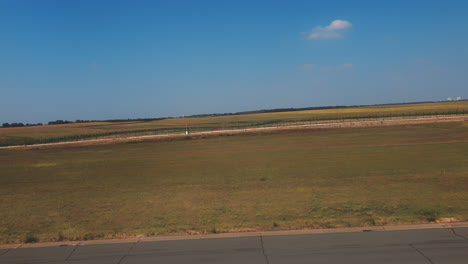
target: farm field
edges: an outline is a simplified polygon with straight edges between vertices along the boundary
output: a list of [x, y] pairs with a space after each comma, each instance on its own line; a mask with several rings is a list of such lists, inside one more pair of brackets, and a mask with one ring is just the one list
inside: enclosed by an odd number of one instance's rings
[[405, 105], [375, 106], [333, 109], [314, 110], [283, 112], [252, 114], [210, 117], [188, 118], [175, 118], [153, 121], [105, 122], [80, 123], [59, 125], [28, 127], [0, 128], [0, 146], [6, 146], [57, 142], [79, 140], [95, 138], [177, 133], [183, 133], [187, 124], [192, 131], [201, 131], [265, 126], [275, 126], [285, 124], [295, 124], [315, 122], [322, 122], [328, 120], [341, 120], [352, 119], [405, 117], [412, 116], [447, 115], [464, 114], [468, 113], [468, 100], [458, 102], [451, 102]]
[[263, 135], [222, 136], [203, 139], [153, 142], [86, 147], [22, 150], [0, 150], [0, 243], [90, 239], [145, 235], [187, 234], [258, 230], [270, 230], [414, 223], [423, 223], [437, 221], [468, 221], [468, 124], [464, 122], [382, 127], [329, 129], [325, 130], [280, 132]]

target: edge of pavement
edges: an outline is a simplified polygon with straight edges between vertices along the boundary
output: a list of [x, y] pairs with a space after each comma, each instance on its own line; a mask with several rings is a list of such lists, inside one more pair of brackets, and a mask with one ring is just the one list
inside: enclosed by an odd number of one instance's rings
[[159, 241], [189, 240], [227, 238], [249, 237], [260, 236], [273, 236], [296, 235], [308, 235], [319, 234], [342, 233], [364, 232], [375, 231], [394, 231], [428, 229], [448, 229], [453, 228], [468, 227], [468, 222], [454, 222], [452, 223], [440, 223], [418, 224], [396, 225], [373, 226], [357, 227], [345, 227], [322, 229], [283, 230], [273, 231], [257, 231], [239, 232], [212, 234], [188, 235], [153, 236], [137, 236], [128, 238], [106, 239], [94, 240], [72, 241], [47, 242], [33, 243], [9, 244], [0, 244], [0, 249], [36, 248], [87, 245], [117, 244], [124, 243], [154, 242]]

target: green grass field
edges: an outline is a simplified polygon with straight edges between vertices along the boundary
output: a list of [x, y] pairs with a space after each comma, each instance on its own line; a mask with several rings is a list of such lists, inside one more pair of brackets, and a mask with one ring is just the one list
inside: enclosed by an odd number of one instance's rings
[[452, 102], [421, 104], [378, 106], [360, 107], [336, 109], [313, 110], [254, 114], [195, 118], [177, 118], [146, 122], [141, 121], [125, 122], [100, 122], [31, 127], [0, 128], [0, 146], [5, 146], [57, 142], [79, 140], [94, 138], [118, 136], [155, 134], [182, 133], [187, 125], [194, 131], [226, 129], [227, 128], [240, 128], [262, 126], [271, 126], [289, 123], [319, 122], [325, 120], [341, 120], [367, 118], [396, 117], [425, 116], [437, 114], [451, 115], [468, 113], [468, 100], [458, 102]]
[[353, 128], [301, 131], [263, 135], [221, 136], [205, 139], [108, 145], [104, 146], [24, 150], [0, 150], [0, 243], [108, 238], [137, 235], [187, 234], [253, 230], [266, 230], [376, 225], [406, 223], [422, 223], [452, 218], [463, 221], [468, 219], [468, 123], [461, 122], [389, 127]]

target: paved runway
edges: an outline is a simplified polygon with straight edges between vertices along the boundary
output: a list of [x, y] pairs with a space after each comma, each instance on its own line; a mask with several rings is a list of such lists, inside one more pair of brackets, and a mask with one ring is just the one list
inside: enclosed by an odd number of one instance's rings
[[374, 264], [389, 263], [409, 263], [413, 264], [450, 263], [468, 263], [468, 228], [461, 228], [449, 229], [433, 229], [373, 232], [300, 235], [228, 238], [149, 242], [99, 245], [86, 245], [40, 248], [0, 249], [0, 264], [41, 263], [60, 264], [64, 263], [79, 264], [83, 263], [118, 264], [159, 263], [262, 263], [270, 264], [283, 263], [293, 264], [300, 263], [370, 263]]

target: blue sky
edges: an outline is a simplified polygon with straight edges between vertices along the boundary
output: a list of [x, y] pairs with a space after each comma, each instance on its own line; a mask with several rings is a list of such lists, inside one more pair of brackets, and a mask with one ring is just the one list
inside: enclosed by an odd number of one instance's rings
[[271, 108], [366, 104], [435, 100], [442, 100], [448, 97], [468, 98], [468, 1], [202, 1], [46, 1], [0, 0], [0, 122], [45, 122], [51, 120], [102, 119], [175, 116], [205, 113], [220, 113]]

